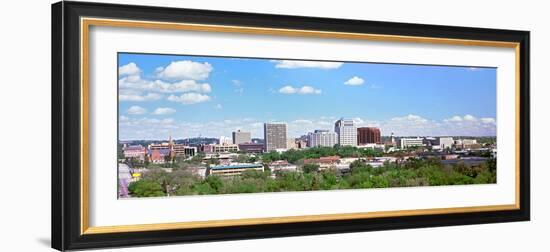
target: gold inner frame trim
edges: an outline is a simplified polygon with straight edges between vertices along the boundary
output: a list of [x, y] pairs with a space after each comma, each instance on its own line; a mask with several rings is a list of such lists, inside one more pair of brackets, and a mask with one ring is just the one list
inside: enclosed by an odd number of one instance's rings
[[[81, 58], [81, 180], [81, 227], [80, 231], [81, 235], [93, 234], [166, 230], [247, 225], [274, 224], [300, 222], [360, 219], [405, 216], [426, 215], [513, 210], [520, 209], [520, 160], [520, 153], [519, 149], [520, 133], [519, 110], [520, 98], [519, 92], [520, 84], [520, 56], [519, 43], [511, 42], [442, 38], [390, 35], [338, 32], [310, 30], [268, 28], [243, 26], [212, 25], [189, 23], [178, 23], [92, 18], [80, 18]], [[419, 43], [442, 44], [451, 45], [514, 48], [516, 59], [515, 65], [516, 87], [516, 135], [515, 204], [499, 205], [405, 210], [351, 213], [292, 216], [219, 220], [127, 225], [89, 227], [89, 220], [89, 67], [89, 32], [90, 26], [120, 27], [150, 29], [178, 30], [191, 31], [264, 35], [302, 37], [311, 37], [333, 39], [349, 39], [375, 41]]]

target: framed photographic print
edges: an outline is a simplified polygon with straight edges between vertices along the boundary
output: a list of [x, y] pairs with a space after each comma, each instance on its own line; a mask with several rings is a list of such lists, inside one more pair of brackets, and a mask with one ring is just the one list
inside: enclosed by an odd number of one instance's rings
[[52, 248], [64, 250], [161, 243], [240, 239], [518, 221], [529, 221], [529, 31], [520, 31], [306, 17], [77, 2], [64, 1], [52, 5]]

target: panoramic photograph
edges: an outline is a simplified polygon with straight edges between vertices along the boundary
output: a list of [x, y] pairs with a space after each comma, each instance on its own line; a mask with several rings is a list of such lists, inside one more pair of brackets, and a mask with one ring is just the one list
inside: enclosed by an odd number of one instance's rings
[[496, 68], [468, 66], [449, 66], [306, 60], [129, 53], [118, 53], [118, 144], [117, 148], [118, 198], [160, 197], [249, 193], [263, 193], [432, 186], [460, 186], [476, 184], [493, 184], [497, 182], [496, 103]]

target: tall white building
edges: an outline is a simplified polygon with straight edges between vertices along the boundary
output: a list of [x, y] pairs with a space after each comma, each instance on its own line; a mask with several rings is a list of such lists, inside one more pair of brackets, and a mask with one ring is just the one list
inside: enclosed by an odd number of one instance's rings
[[335, 131], [337, 135], [338, 133], [338, 141], [337, 143], [341, 146], [357, 146], [357, 128], [355, 125], [353, 120], [349, 119], [341, 119], [335, 122]]
[[251, 143], [251, 133], [249, 132], [244, 132], [239, 130], [235, 132], [232, 132], [232, 143], [234, 144]]
[[322, 146], [323, 147], [333, 147], [337, 142], [338, 135], [337, 134], [333, 132], [329, 132], [328, 130], [316, 130], [312, 133], [308, 133], [308, 138], [309, 146], [312, 147]]
[[275, 151], [283, 149], [287, 149], [287, 125], [284, 123], [264, 123], [264, 149], [266, 152]]

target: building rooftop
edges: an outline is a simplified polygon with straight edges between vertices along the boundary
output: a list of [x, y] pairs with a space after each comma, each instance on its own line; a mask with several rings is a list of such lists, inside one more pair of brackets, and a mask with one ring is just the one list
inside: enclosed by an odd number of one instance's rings
[[272, 162], [268, 165], [272, 166], [275, 165], [289, 165], [289, 162], [285, 160], [280, 160]]
[[232, 169], [252, 168], [260, 168], [264, 166], [261, 164], [240, 164], [238, 165], [226, 165], [216, 166], [212, 166], [211, 169], [215, 170]]
[[148, 154], [151, 155], [153, 151], [158, 151], [160, 155], [168, 155], [170, 154], [170, 150], [168, 149], [156, 149], [154, 150], [148, 150]]
[[142, 150], [146, 148], [141, 145], [129, 145], [131, 146], [127, 146], [122, 149], [125, 150]]
[[306, 159], [304, 160], [304, 164], [319, 163], [332, 163], [336, 162], [340, 160], [340, 157], [338, 156], [330, 156], [326, 157], [322, 157], [315, 159]]

